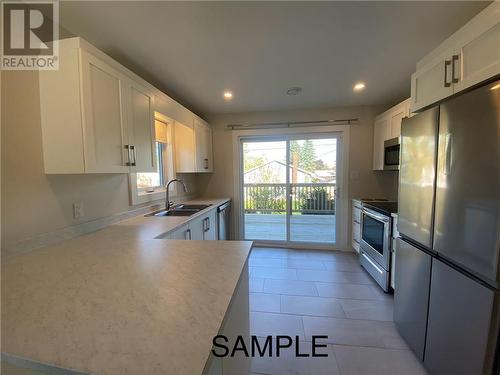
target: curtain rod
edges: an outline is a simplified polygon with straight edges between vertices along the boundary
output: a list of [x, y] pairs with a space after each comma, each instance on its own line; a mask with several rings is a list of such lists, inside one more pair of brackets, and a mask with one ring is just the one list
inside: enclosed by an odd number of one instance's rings
[[263, 123], [237, 124], [229, 124], [226, 126], [226, 130], [245, 130], [256, 129], [279, 128], [287, 128], [300, 127], [310, 125], [322, 126], [335, 125], [353, 125], [358, 123], [359, 119], [357, 118], [351, 118], [347, 119], [326, 120], [312, 121], [303, 121], [285, 122]]

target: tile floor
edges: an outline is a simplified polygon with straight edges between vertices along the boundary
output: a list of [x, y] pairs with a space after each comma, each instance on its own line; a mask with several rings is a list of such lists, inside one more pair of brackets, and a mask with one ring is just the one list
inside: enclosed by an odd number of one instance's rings
[[426, 374], [425, 370], [398, 334], [393, 323], [393, 296], [383, 292], [360, 266], [356, 256], [352, 253], [264, 248], [254, 248], [249, 258], [250, 284], [250, 333], [257, 336], [280, 335], [299, 336], [304, 349], [310, 348], [311, 335], [328, 335], [327, 348], [321, 348], [321, 353], [328, 353], [328, 357], [318, 358], [297, 358], [291, 349], [279, 358], [253, 358], [251, 368], [252, 374], [280, 375], [285, 374], [316, 375], [403, 375]]

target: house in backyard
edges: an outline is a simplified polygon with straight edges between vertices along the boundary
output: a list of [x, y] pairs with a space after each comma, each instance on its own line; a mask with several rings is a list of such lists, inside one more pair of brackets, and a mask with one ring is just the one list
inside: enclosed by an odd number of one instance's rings
[[[244, 184], [250, 184], [277, 183], [284, 183], [286, 180], [286, 176], [287, 164], [277, 160], [272, 160], [260, 166], [255, 167], [249, 170], [244, 173]], [[289, 165], [291, 175], [290, 179], [292, 183], [335, 183], [335, 171], [323, 170], [313, 171], [309, 171]]]

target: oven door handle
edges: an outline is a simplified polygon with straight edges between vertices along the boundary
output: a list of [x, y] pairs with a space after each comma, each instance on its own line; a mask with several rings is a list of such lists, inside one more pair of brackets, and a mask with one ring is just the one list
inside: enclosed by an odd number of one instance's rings
[[363, 213], [372, 218], [376, 220], [381, 221], [385, 223], [389, 223], [390, 219], [388, 217], [373, 210], [363, 207], [362, 210]]
[[384, 272], [384, 270], [382, 269], [374, 262], [363, 252], [361, 254], [364, 259], [370, 263], [373, 268], [375, 268], [378, 273], [383, 274]]

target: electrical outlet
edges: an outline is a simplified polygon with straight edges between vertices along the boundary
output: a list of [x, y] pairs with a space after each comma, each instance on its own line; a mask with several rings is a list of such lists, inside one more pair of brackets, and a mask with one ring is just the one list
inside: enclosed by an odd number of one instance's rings
[[74, 219], [78, 219], [84, 217], [83, 203], [81, 202], [76, 202], [78, 203], [73, 203], [73, 215]]

